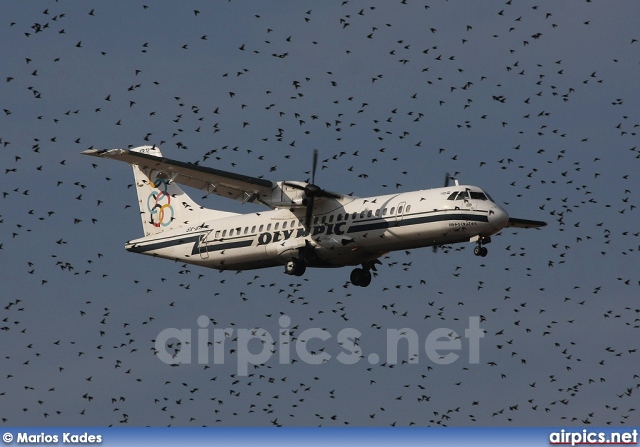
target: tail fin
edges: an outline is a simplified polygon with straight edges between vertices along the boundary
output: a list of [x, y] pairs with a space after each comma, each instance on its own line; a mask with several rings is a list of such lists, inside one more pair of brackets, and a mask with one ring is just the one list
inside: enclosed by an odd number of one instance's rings
[[[228, 216], [236, 214], [203, 208], [195, 202], [166, 174], [147, 167], [132, 165], [133, 169], [144, 233], [147, 236], [171, 230], [185, 226], [198, 226], [209, 220]], [[139, 152], [158, 157], [163, 157], [160, 149], [154, 146], [142, 146], [129, 150], [133, 152]]]

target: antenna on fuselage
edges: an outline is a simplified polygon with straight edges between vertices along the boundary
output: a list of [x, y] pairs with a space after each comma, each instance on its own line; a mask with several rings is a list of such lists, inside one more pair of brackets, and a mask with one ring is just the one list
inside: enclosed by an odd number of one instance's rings
[[450, 173], [448, 171], [445, 175], [444, 186], [445, 188], [448, 187], [451, 179]]
[[456, 186], [459, 186], [459, 183], [457, 179], [450, 176], [452, 175], [448, 172], [445, 175], [444, 186], [445, 188], [449, 186], [450, 184], [450, 180], [454, 180]]

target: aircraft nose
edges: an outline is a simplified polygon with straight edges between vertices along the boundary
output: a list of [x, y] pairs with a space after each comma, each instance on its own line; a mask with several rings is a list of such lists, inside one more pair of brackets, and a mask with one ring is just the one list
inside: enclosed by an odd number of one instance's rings
[[509, 217], [507, 212], [501, 207], [495, 204], [492, 209], [492, 213], [490, 213], [489, 220], [492, 225], [497, 232], [507, 225]]

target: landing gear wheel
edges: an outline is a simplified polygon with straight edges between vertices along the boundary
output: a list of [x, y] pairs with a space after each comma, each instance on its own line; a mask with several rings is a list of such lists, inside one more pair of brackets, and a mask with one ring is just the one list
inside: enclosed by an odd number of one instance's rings
[[362, 276], [361, 275], [359, 286], [362, 287], [366, 287], [370, 284], [372, 279], [372, 275], [370, 271], [368, 270], [364, 270]]
[[360, 268], [356, 268], [351, 272], [350, 276], [350, 280], [353, 285], [359, 285], [359, 282], [361, 277], [364, 270]]
[[285, 273], [290, 275], [301, 276], [305, 273], [306, 267], [305, 262], [297, 258], [290, 258], [285, 265]]
[[473, 252], [475, 256], [479, 256], [484, 257], [486, 256], [488, 252], [487, 248], [480, 245], [476, 245], [474, 248]]
[[297, 276], [301, 276], [305, 273], [306, 269], [306, 265], [303, 260], [298, 260], [298, 262], [294, 273], [296, 277]]
[[294, 275], [297, 265], [297, 261], [295, 258], [291, 258], [286, 262], [285, 267], [285, 273], [289, 275]]
[[371, 283], [372, 277], [370, 270], [366, 269], [359, 268], [355, 268], [351, 273], [350, 278], [351, 284], [362, 287], [367, 287]]

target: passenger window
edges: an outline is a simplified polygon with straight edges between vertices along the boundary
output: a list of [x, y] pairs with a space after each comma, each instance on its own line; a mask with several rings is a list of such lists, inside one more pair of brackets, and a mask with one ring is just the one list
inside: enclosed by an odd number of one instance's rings
[[329, 218], [329, 223], [333, 222], [334, 216], [335, 215], [330, 215]]
[[319, 219], [320, 218], [316, 217], [314, 219], [314, 224], [318, 225], [317, 224], [319, 223]]
[[251, 233], [255, 233], [256, 229], [256, 228], [255, 224], [253, 227], [252, 225]]
[[408, 213], [410, 211], [411, 207], [411, 205], [408, 205], [406, 208], [405, 212]]
[[342, 214], [338, 214], [337, 219], [338, 222], [342, 220]]
[[249, 228], [247, 227], [244, 228], [244, 233], [245, 235], [249, 233], [248, 232]]
[[221, 231], [219, 230], [218, 229], [215, 233], [215, 234], [214, 238], [217, 239], [220, 237]]
[[282, 228], [285, 229], [287, 228], [287, 221], [284, 221], [283, 224]]
[[387, 208], [383, 208], [382, 215], [385, 216], [386, 216], [387, 212]]
[[271, 229], [271, 224], [270, 222], [267, 226], [267, 231], [270, 231]]
[[223, 238], [226, 237], [227, 230], [225, 230], [227, 229], [223, 230], [222, 236]]
[[367, 217], [372, 217], [372, 210], [369, 210], [367, 214]]
[[393, 215], [395, 212], [395, 207], [392, 207], [390, 210], [390, 214]]
[[399, 206], [398, 209], [398, 214], [402, 214], [403, 208], [403, 206]]
[[352, 219], [356, 219], [357, 215], [357, 214], [355, 211], [352, 215]]
[[278, 230], [279, 226], [279, 222], [276, 222], [274, 228], [274, 230]]
[[259, 228], [259, 232], [263, 232], [264, 225], [260, 225]]
[[380, 209], [377, 209], [375, 212], [375, 216], [378, 217], [380, 216]]
[[231, 229], [229, 233], [229, 236], [233, 236], [234, 232], [234, 229]]
[[324, 224], [326, 221], [326, 216], [322, 216], [321, 222]]

